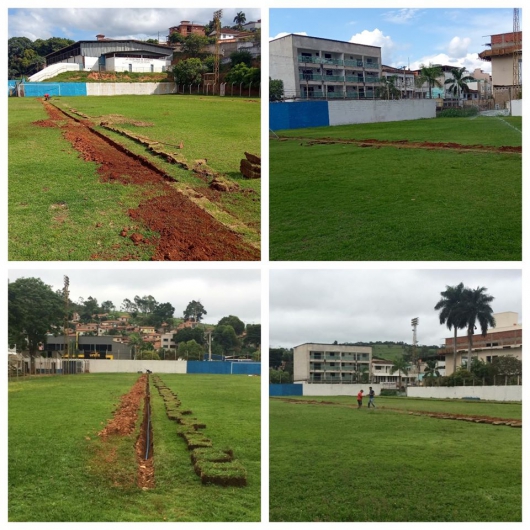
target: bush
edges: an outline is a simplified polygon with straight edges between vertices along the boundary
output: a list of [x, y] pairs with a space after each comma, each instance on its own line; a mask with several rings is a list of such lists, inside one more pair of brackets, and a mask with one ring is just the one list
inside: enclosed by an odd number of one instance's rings
[[440, 118], [463, 117], [470, 117], [478, 115], [478, 107], [465, 107], [463, 108], [451, 108], [440, 111], [436, 116]]
[[396, 389], [381, 389], [380, 394], [380, 396], [398, 396], [398, 390]]

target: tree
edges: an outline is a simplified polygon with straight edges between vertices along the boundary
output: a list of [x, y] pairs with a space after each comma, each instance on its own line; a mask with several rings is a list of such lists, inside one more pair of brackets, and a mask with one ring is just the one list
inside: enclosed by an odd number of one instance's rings
[[224, 354], [234, 353], [238, 350], [240, 346], [240, 342], [237, 336], [233, 327], [229, 325], [218, 325], [213, 332], [212, 335], [213, 340], [222, 347]]
[[128, 338], [129, 338], [129, 343], [132, 347], [133, 354], [133, 358], [136, 359], [136, 357], [137, 353], [141, 350], [144, 343], [142, 338], [140, 334], [138, 333], [131, 333]]
[[240, 50], [230, 54], [230, 58], [232, 66], [233, 67], [243, 62], [249, 69], [252, 65], [252, 54], [247, 50]]
[[395, 100], [401, 98], [401, 91], [397, 88], [395, 84], [397, 80], [398, 76], [394, 74], [393, 76], [385, 77], [381, 78], [380, 85], [376, 88], [377, 97], [384, 100]]
[[244, 340], [244, 345], [250, 345], [254, 346], [259, 349], [261, 342], [261, 324], [247, 324], [246, 329], [246, 334]]
[[179, 357], [186, 358], [186, 360], [202, 360], [204, 355], [204, 348], [194, 340], [191, 340], [187, 342], [183, 342], [179, 343], [178, 347], [178, 351]]
[[280, 365], [281, 367], [283, 355], [286, 350], [283, 348], [269, 348], [269, 367], [272, 368], [277, 369]]
[[281, 370], [269, 369], [269, 383], [274, 384], [287, 384], [293, 382], [292, 375], [288, 372]]
[[462, 308], [462, 304], [463, 294], [465, 290], [464, 284], [461, 283], [456, 286], [446, 286], [446, 290], [440, 293], [442, 297], [436, 305], [434, 309], [440, 311], [439, 316], [440, 325], [446, 324], [449, 330], [454, 329], [453, 358], [453, 374], [456, 370], [457, 335], [458, 329], [464, 329], [466, 325], [463, 317]]
[[168, 39], [171, 44], [181, 43], [184, 42], [185, 38], [183, 35], [177, 32], [174, 32], [169, 35], [169, 39]]
[[181, 48], [183, 52], [192, 57], [197, 58], [203, 54], [204, 48], [208, 45], [209, 41], [207, 37], [205, 36], [194, 33], [192, 33], [185, 38], [182, 44]]
[[246, 22], [246, 17], [244, 13], [244, 12], [241, 11], [237, 13], [233, 20], [233, 21], [236, 25], [238, 29], [242, 29], [242, 25]]
[[157, 304], [149, 319], [152, 326], [159, 327], [165, 322], [169, 326], [173, 317], [175, 309], [170, 303]]
[[173, 339], [176, 344], [193, 340], [200, 344], [205, 344], [204, 332], [201, 328], [195, 327], [197, 328], [184, 328], [180, 330], [175, 334], [173, 335]]
[[196, 322], [200, 322], [202, 320], [203, 316], [207, 314], [207, 312], [201, 302], [199, 301], [192, 300], [187, 306], [183, 314], [185, 321], [191, 320]]
[[22, 350], [27, 346], [31, 359], [31, 371], [34, 372], [34, 359], [38, 352], [39, 344], [46, 343], [47, 333], [60, 333], [65, 314], [62, 296], [52, 290], [51, 286], [44, 284], [40, 278], [20, 278], [8, 284], [8, 339], [11, 345], [17, 344], [17, 349]]
[[433, 378], [436, 377], [440, 377], [440, 373], [437, 367], [437, 361], [433, 359], [430, 359], [425, 361], [426, 367], [425, 365], [424, 371], [425, 377]]
[[506, 355], [508, 356], [498, 356], [493, 359], [492, 364], [498, 374], [505, 377], [505, 384], [508, 384], [508, 377], [518, 377], [522, 376], [522, 361], [512, 356]]
[[402, 374], [406, 375], [409, 373], [410, 367], [409, 363], [401, 356], [395, 359], [392, 366], [390, 370], [393, 375], [397, 370], [398, 374], [399, 387], [401, 390], [402, 384]]
[[150, 295], [141, 297], [135, 295], [134, 300], [135, 304], [139, 311], [144, 314], [149, 314], [153, 312], [158, 305], [158, 303], [154, 297]]
[[220, 325], [231, 325], [238, 336], [242, 334], [245, 330], [245, 326], [244, 322], [240, 320], [237, 316], [230, 315], [222, 318], [218, 323], [218, 327]]
[[249, 68], [245, 63], [240, 63], [231, 69], [225, 77], [225, 81], [228, 83], [234, 83], [238, 85], [243, 84], [245, 87], [251, 84], [258, 85], [259, 83], [259, 75], [260, 69], [256, 68]]
[[455, 68], [451, 70], [452, 78], [445, 80], [445, 85], [449, 85], [448, 92], [452, 94], [456, 96], [459, 102], [461, 93], [467, 94], [470, 90], [467, 83], [475, 81], [473, 77], [468, 75], [464, 76], [465, 67], [460, 68]]
[[200, 84], [202, 80], [202, 75], [206, 70], [201, 60], [197, 58], [191, 58], [178, 62], [173, 68], [173, 72], [176, 82], [180, 84], [181, 83], [187, 85]]
[[52, 38], [41, 40], [43, 39], [38, 39], [33, 42], [33, 48], [39, 55], [44, 57], [49, 54], [59, 50], [76, 42], [72, 40], [66, 38], [54, 37], [50, 37]]
[[477, 320], [480, 327], [482, 337], [486, 335], [488, 327], [495, 327], [495, 320], [493, 316], [493, 310], [490, 305], [494, 297], [486, 294], [487, 288], [483, 287], [478, 287], [474, 289], [465, 288], [462, 297], [462, 306], [460, 312], [462, 321], [467, 328], [468, 344], [468, 357], [467, 366], [470, 367], [472, 362], [472, 358], [473, 336], [475, 331]]
[[274, 80], [270, 78], [269, 81], [269, 101], [282, 101], [284, 97], [284, 88], [283, 81], [278, 79]]
[[136, 304], [132, 302], [127, 298], [125, 299], [124, 299], [121, 305], [121, 310], [124, 312], [130, 313], [133, 317], [136, 317], [138, 312], [138, 308]]
[[115, 307], [112, 301], [108, 300], [109, 301], [104, 301], [101, 305], [101, 309], [103, 313], [109, 313], [115, 311], [116, 308]]
[[97, 299], [89, 296], [87, 300], [84, 300], [83, 305], [80, 316], [81, 321], [85, 323], [89, 322], [93, 319], [93, 315], [100, 313], [100, 308]]
[[420, 65], [420, 72], [416, 79], [416, 86], [421, 87], [424, 83], [428, 83], [429, 91], [429, 99], [432, 99], [432, 88], [435, 87], [441, 88], [443, 84], [437, 79], [444, 74], [440, 65], [433, 65], [429, 62], [429, 66]]

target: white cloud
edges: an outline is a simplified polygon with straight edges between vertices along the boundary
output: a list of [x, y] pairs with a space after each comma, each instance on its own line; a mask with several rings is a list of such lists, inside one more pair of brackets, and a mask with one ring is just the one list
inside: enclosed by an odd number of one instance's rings
[[484, 72], [491, 73], [491, 63], [486, 62], [481, 60], [476, 53], [468, 53], [460, 57], [451, 57], [445, 53], [440, 53], [436, 55], [423, 56], [420, 60], [412, 62], [409, 67], [414, 70], [419, 69], [423, 63], [423, 65], [435, 64], [448, 65], [456, 67], [465, 67], [467, 71], [472, 72], [477, 68], [482, 69]]
[[393, 10], [385, 12], [382, 16], [387, 22], [398, 24], [407, 24], [412, 22], [419, 14], [420, 9], [404, 8], [403, 9]]
[[462, 37], [455, 36], [450, 42], [447, 48], [447, 52], [450, 57], [457, 57], [466, 55], [468, 53], [468, 49], [471, 42], [471, 39], [468, 37], [460, 38]]
[[281, 32], [276, 35], [277, 36], [271, 37], [269, 38], [269, 42], [270, 41], [286, 36], [291, 34], [298, 35], [307, 36], [307, 32]]
[[372, 31], [365, 30], [352, 36], [350, 42], [367, 45], [381, 47], [382, 61], [384, 64], [388, 64], [392, 59], [392, 55], [397, 45], [392, 40], [390, 36], [385, 36], [382, 31], [377, 28]]

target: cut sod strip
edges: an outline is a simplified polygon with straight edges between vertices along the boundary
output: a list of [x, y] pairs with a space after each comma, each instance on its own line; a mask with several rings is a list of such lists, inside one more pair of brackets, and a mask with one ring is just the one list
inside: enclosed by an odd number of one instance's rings
[[177, 430], [178, 435], [183, 438], [188, 448], [191, 452], [191, 459], [195, 472], [200, 478], [202, 484], [217, 484], [223, 486], [234, 486], [241, 487], [247, 485], [247, 474], [245, 468], [235, 459], [231, 449], [220, 450], [213, 447], [212, 441], [201, 431], [206, 428], [205, 424], [200, 422], [197, 418], [192, 417], [192, 410], [181, 409], [181, 402], [176, 394], [164, 384], [160, 377], [154, 375], [153, 383], [157, 388], [161, 397], [164, 401], [167, 415], [170, 420], [176, 421], [178, 425]]
[[143, 489], [152, 489], [154, 485], [153, 448], [153, 438], [151, 422], [151, 413], [148, 375], [142, 375], [136, 382], [128, 393], [121, 397], [119, 406], [114, 412], [113, 417], [109, 419], [105, 428], [97, 434], [107, 446], [109, 457], [104, 459], [110, 466], [114, 465], [119, 466], [115, 459], [116, 450], [113, 443], [116, 437], [125, 437], [133, 435], [136, 430], [142, 398], [144, 399], [143, 418], [134, 447], [136, 453], [137, 471], [136, 484]]

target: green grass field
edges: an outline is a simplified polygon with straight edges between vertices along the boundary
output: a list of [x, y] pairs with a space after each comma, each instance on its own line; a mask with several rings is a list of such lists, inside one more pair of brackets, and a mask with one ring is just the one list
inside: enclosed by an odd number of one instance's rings
[[278, 131], [280, 135], [290, 139], [270, 142], [270, 256], [272, 260], [348, 261], [383, 260], [436, 260], [445, 261], [474, 260], [521, 260], [522, 223], [522, 166], [520, 154], [493, 152], [417, 149], [382, 146], [368, 148], [353, 144], [308, 144], [309, 140], [319, 138], [395, 141], [450, 142], [466, 145], [521, 146], [521, 118], [479, 118], [438, 119]]
[[10, 521], [204, 521], [260, 521], [260, 378], [241, 376], [179, 375], [162, 374], [163, 380], [178, 394], [183, 406], [192, 410], [195, 416], [207, 425], [205, 433], [218, 448], [229, 447], [248, 472], [248, 485], [242, 488], [202, 485], [190, 463], [190, 454], [181, 438], [177, 436], [176, 424], [166, 417], [163, 401], [153, 386], [151, 393], [156, 488], [146, 491], [139, 490], [134, 483], [136, 465], [133, 446], [137, 434], [113, 442], [118, 459], [118, 472], [101, 458], [103, 447], [96, 434], [111, 416], [120, 396], [129, 390], [137, 378], [138, 374], [88, 374], [73, 376], [56, 376], [9, 383], [9, 409], [8, 508]]
[[[48, 119], [40, 98], [8, 98], [9, 204], [9, 260], [89, 260], [91, 255], [111, 249], [117, 259], [138, 254], [138, 260], [149, 260], [150, 254], [119, 235], [122, 227], [130, 224], [128, 209], [137, 207], [147, 191], [139, 186], [126, 186], [100, 183], [96, 164], [83, 161], [69, 143], [63, 139], [60, 129], [37, 127], [32, 122]], [[207, 183], [187, 171], [152, 154], [142, 145], [121, 135], [96, 126], [102, 133], [151, 161], [175, 180], [174, 187], [195, 198], [197, 204], [225, 226], [238, 233], [248, 244], [260, 244], [260, 180], [245, 180], [238, 170], [245, 151], [260, 155], [260, 105], [258, 99], [219, 98], [196, 96], [161, 96], [72, 97], [52, 98], [52, 103], [66, 110], [73, 108], [97, 120], [112, 116], [119, 128], [168, 144], [167, 149], [177, 151], [190, 162], [206, 158], [210, 167], [238, 185], [241, 192], [220, 194], [213, 200]], [[139, 231], [146, 238], [155, 235], [140, 227]], [[57, 209], [57, 205], [68, 205], [67, 209]]]
[[521, 405], [429, 400], [411, 400], [404, 398], [376, 398], [377, 410], [351, 408], [354, 397], [303, 398], [331, 401], [336, 405], [300, 405], [276, 399], [270, 399], [270, 521], [351, 522], [513, 522], [522, 520], [522, 430], [514, 428], [439, 419], [405, 414], [384, 408], [389, 407], [407, 410], [426, 410], [516, 418], [521, 418]]

